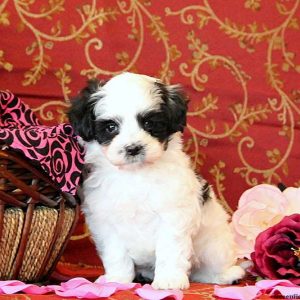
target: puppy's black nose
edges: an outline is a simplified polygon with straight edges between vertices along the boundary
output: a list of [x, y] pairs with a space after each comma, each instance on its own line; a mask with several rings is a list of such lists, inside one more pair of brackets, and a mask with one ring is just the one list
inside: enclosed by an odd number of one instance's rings
[[143, 148], [143, 146], [134, 144], [133, 145], [127, 146], [125, 147], [126, 153], [127, 155], [131, 156], [135, 156], [141, 153], [141, 152]]

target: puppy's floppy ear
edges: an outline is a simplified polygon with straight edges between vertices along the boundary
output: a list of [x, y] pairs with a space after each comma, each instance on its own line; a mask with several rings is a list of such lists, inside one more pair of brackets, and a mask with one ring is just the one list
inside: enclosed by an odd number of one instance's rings
[[186, 115], [188, 107], [188, 102], [187, 98], [180, 85], [170, 85], [172, 86], [167, 86], [168, 96], [168, 105], [170, 110], [171, 122], [171, 129], [174, 133], [179, 131], [183, 132], [184, 128], [186, 125]]
[[86, 141], [91, 141], [94, 137], [95, 123], [94, 125], [95, 117], [93, 110], [95, 103], [98, 99], [96, 98], [91, 98], [91, 95], [99, 91], [103, 83], [96, 79], [88, 80], [88, 86], [81, 90], [77, 97], [72, 100], [70, 109], [67, 113], [70, 123], [74, 129], [75, 134], [79, 135], [81, 137]]

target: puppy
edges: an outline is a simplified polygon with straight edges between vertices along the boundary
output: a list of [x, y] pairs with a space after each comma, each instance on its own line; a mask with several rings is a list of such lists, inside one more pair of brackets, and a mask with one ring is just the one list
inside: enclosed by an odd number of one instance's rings
[[241, 267], [235, 265], [235, 247], [228, 223], [228, 216], [217, 200], [211, 186], [202, 178], [196, 175], [192, 169], [188, 156], [183, 152], [181, 134], [186, 124], [187, 101], [179, 86], [168, 86], [156, 79], [143, 75], [123, 73], [105, 83], [90, 81], [88, 85], [73, 102], [68, 114], [75, 131], [82, 139], [86, 148], [85, 163], [91, 166], [90, 174], [83, 184], [84, 201], [82, 208], [98, 252], [102, 259], [107, 280], [126, 283], [133, 281], [137, 274], [152, 281], [152, 287], [159, 289], [184, 289], [189, 287], [189, 281], [224, 284], [229, 284], [243, 277], [244, 271]]

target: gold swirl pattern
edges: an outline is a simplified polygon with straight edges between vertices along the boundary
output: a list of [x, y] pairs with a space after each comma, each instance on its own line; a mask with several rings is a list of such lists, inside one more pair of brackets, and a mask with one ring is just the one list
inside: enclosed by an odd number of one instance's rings
[[[230, 213], [236, 208], [239, 197], [245, 189], [263, 182], [275, 184], [282, 182], [290, 186], [300, 186], [299, 168], [300, 155], [299, 148], [300, 130], [300, 64], [299, 55], [300, 51], [299, 34], [300, 0], [234, 0], [225, 2], [220, 0], [188, 0], [184, 1], [120, 0], [105, 1], [97, 0], [74, 1], [54, 0], [2, 0], [0, 4], [0, 88], [13, 91], [29, 104], [45, 124], [55, 124], [66, 121], [65, 113], [71, 99], [84, 85], [88, 78], [96, 77], [106, 79], [125, 71], [142, 73], [157, 77], [167, 83], [182, 83], [190, 99], [187, 128], [184, 135], [184, 149], [190, 155], [194, 168], [212, 184], [220, 201]], [[74, 236], [72, 244], [83, 240], [90, 234], [83, 225]]]

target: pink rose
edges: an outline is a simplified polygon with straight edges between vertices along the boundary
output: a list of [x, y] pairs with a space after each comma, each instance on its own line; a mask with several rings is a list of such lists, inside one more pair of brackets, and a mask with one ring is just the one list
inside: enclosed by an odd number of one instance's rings
[[295, 213], [300, 211], [300, 189], [294, 188], [289, 188], [282, 192], [277, 187], [267, 184], [262, 184], [245, 191], [240, 198], [238, 208], [233, 215], [231, 224], [236, 243], [237, 243], [237, 254], [239, 258], [246, 258], [250, 259], [250, 255], [254, 248], [255, 239], [259, 233], [276, 224], [285, 216], [289, 214]]
[[254, 272], [263, 277], [270, 279], [285, 279], [289, 280], [295, 284], [300, 284], [300, 214], [292, 214], [294, 215], [284, 217], [279, 223], [262, 232], [257, 236], [253, 253], [251, 253], [251, 258], [254, 264]]
[[286, 215], [290, 215], [297, 212], [300, 212], [300, 188], [291, 187], [287, 187], [283, 192], [284, 196], [287, 198], [288, 202], [287, 211], [286, 210]]

